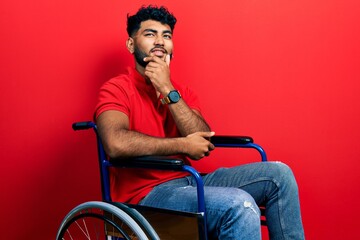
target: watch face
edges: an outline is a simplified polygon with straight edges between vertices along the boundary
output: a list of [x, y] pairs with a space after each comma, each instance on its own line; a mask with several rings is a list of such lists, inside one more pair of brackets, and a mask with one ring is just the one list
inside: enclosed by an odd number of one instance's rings
[[180, 93], [179, 95], [178, 91], [171, 91], [168, 96], [171, 102], [174, 103], [178, 102], [180, 99]]

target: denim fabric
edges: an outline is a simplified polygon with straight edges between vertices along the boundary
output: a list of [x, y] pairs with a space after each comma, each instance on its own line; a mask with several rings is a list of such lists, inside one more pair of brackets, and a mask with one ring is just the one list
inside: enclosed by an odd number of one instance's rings
[[[260, 212], [257, 205], [263, 205], [267, 208], [265, 213], [271, 240], [285, 239], [298, 240], [304, 239], [304, 235], [301, 218], [297, 184], [292, 172], [288, 166], [279, 162], [263, 162], [259, 163], [253, 163], [230, 168], [221, 168], [203, 177], [205, 188], [205, 199], [208, 233], [209, 239], [244, 239], [249, 240], [261, 239], [260, 216]], [[156, 187], [141, 201], [141, 205], [165, 208], [176, 210], [195, 212], [197, 208], [196, 187], [194, 181], [191, 177], [187, 177], [167, 182]]]

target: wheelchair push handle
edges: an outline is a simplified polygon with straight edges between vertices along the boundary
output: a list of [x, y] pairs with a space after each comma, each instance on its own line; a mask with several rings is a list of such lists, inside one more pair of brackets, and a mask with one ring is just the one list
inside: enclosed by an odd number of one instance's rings
[[72, 124], [72, 126], [73, 130], [77, 131], [78, 130], [84, 130], [88, 129], [93, 128], [95, 129], [96, 127], [95, 123], [91, 121], [87, 121], [83, 122], [76, 122]]

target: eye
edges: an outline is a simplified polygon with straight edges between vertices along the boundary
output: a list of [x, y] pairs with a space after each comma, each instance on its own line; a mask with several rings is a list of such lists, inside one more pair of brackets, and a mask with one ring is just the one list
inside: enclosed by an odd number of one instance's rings
[[146, 33], [144, 36], [148, 37], [152, 37], [155, 36], [154, 33], [148, 32], [150, 33]]
[[165, 39], [170, 39], [168, 40], [172, 39], [172, 35], [168, 34], [166, 34], [163, 36]]

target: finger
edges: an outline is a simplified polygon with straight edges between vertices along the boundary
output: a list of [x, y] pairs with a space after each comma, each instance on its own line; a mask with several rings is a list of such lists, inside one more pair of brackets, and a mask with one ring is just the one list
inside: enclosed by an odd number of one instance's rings
[[148, 77], [151, 82], [151, 79], [153, 75], [153, 73], [148, 71], [146, 71], [144, 72], [145, 76], [147, 76]]
[[215, 135], [215, 132], [211, 131], [213, 132], [198, 132], [199, 135], [203, 137], [211, 137]]
[[211, 143], [210, 143], [208, 148], [209, 150], [210, 151], [211, 151], [215, 149], [215, 146]]
[[170, 66], [170, 59], [171, 61], [170, 56], [168, 53], [165, 58], [165, 61], [168, 66]]
[[147, 56], [149, 57], [144, 57], [143, 60], [145, 62], [150, 62], [148, 63], [154, 62], [156, 58], [153, 56]]
[[162, 63], [160, 62], [164, 63], [164, 60], [160, 58], [157, 56], [147, 56], [149, 57], [145, 57], [143, 60], [146, 62], [151, 62], [149, 63], [153, 62]]
[[156, 66], [150, 65], [150, 63], [146, 66], [145, 70], [148, 71], [154, 72], [157, 68]]

